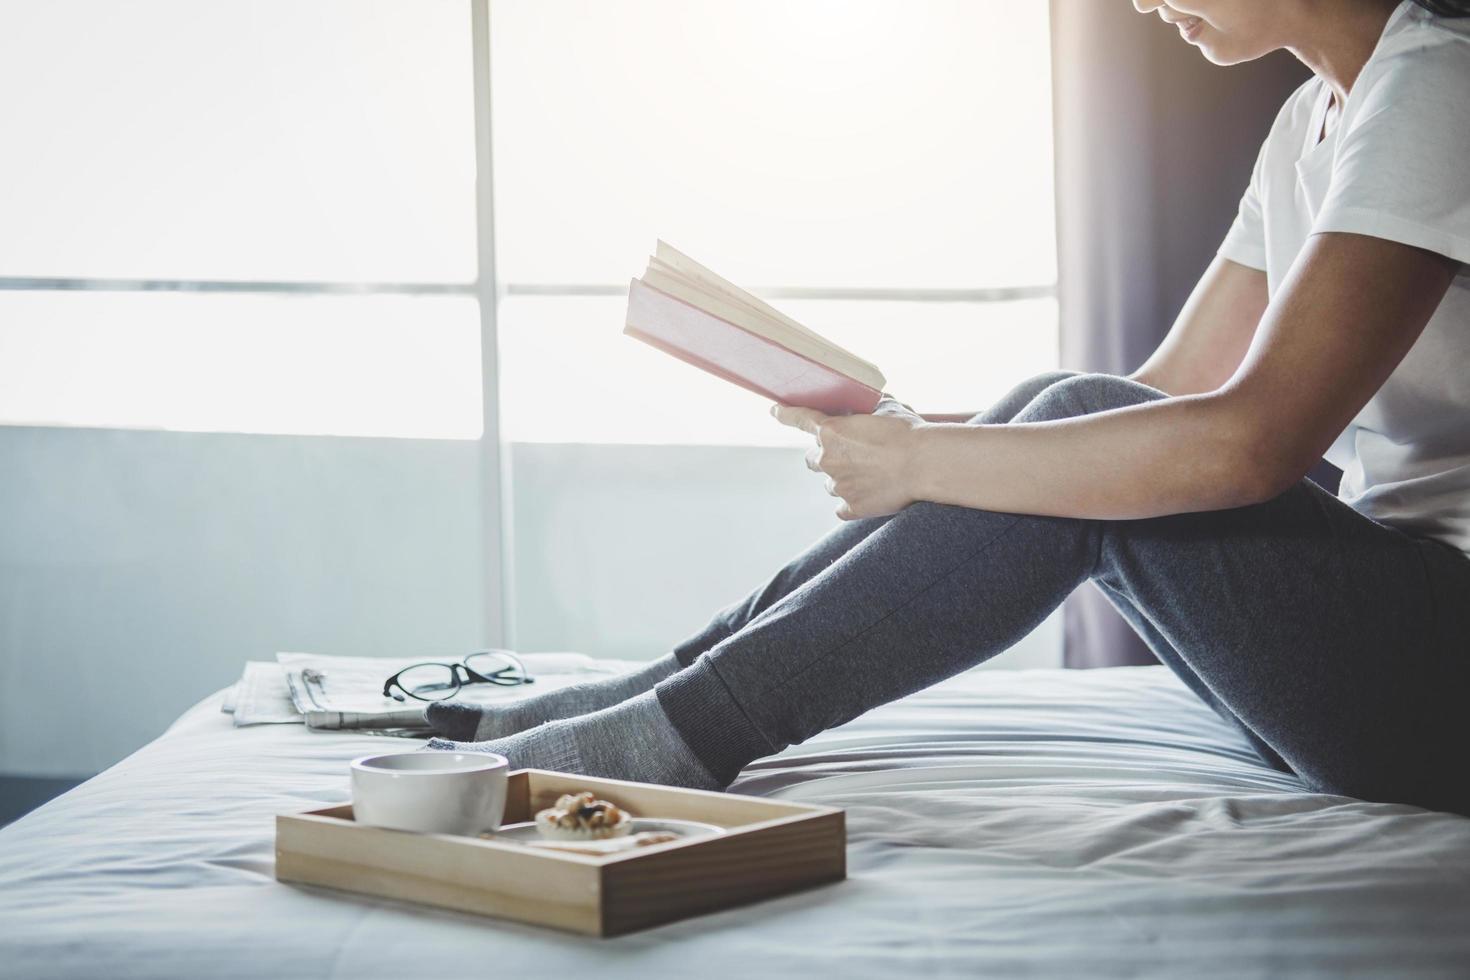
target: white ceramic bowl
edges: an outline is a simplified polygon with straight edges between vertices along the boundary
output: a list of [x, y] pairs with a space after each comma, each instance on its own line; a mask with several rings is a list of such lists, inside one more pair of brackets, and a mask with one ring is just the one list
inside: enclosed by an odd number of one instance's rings
[[369, 756], [353, 760], [350, 767], [355, 822], [386, 828], [422, 832], [473, 835], [497, 829], [503, 819], [509, 763], [505, 757], [495, 754], [426, 750]]

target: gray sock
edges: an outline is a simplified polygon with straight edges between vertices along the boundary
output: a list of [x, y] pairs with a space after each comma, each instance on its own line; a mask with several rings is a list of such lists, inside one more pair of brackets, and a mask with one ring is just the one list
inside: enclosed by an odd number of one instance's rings
[[675, 655], [670, 653], [632, 672], [596, 681], [571, 686], [543, 694], [500, 704], [484, 705], [447, 701], [430, 703], [426, 712], [427, 721], [440, 736], [457, 741], [473, 741], [500, 738], [555, 720], [574, 717], [613, 706], [652, 688], [663, 679], [682, 668]]
[[555, 720], [504, 738], [467, 743], [435, 738], [427, 744], [434, 749], [489, 752], [507, 756], [513, 768], [539, 768], [594, 776], [685, 787], [716, 790], [724, 788], [697, 759], [664, 713], [655, 692], [649, 690], [617, 705], [571, 719]]

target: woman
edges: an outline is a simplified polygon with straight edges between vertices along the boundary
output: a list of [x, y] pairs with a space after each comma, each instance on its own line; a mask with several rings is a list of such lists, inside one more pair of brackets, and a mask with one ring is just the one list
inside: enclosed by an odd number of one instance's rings
[[[440, 733], [526, 765], [709, 788], [725, 787], [745, 764], [1000, 654], [1034, 627], [1083, 581], [1095, 580], [1168, 666], [1219, 713], [1239, 725], [1263, 758], [1318, 791], [1470, 813], [1470, 367], [1470, 171], [1470, 3], [1445, 0], [1133, 0], [1141, 12], [1156, 12], [1216, 64], [1235, 64], [1286, 47], [1316, 73], [1285, 105], [1262, 149], [1234, 226], [1164, 342], [1133, 377], [1053, 374], [1030, 380], [966, 424], [929, 423], [889, 398], [873, 416], [829, 418], [811, 410], [776, 406], [776, 417], [815, 436], [807, 464], [823, 476], [845, 523], [675, 651], [636, 674], [490, 709], [445, 702], [429, 709]], [[1346, 471], [1340, 499], [1303, 478], [1323, 453]]]

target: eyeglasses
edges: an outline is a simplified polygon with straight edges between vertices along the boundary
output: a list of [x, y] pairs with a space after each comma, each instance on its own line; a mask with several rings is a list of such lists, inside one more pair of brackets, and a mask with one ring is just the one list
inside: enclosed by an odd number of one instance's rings
[[455, 697], [464, 685], [487, 683], [502, 686], [516, 686], [535, 682], [521, 661], [505, 650], [480, 650], [467, 655], [458, 663], [427, 662], [411, 665], [392, 675], [384, 683], [383, 696], [401, 702], [405, 701], [406, 697], [424, 701], [440, 701]]

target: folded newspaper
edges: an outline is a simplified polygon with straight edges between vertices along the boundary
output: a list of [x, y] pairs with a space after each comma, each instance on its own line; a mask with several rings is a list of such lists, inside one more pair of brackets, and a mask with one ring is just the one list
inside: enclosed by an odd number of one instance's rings
[[[411, 737], [425, 735], [430, 729], [424, 717], [425, 702], [401, 702], [382, 695], [384, 681], [402, 668], [434, 658], [373, 658], [284, 652], [276, 654], [276, 661], [247, 661], [241, 678], [227, 694], [221, 710], [233, 714], [235, 726], [292, 723], [323, 730], [353, 730]], [[460, 688], [454, 699], [471, 704], [513, 700], [627, 670], [630, 665], [625, 661], [599, 660], [577, 653], [517, 654], [535, 683], [528, 685], [471, 684]]]

